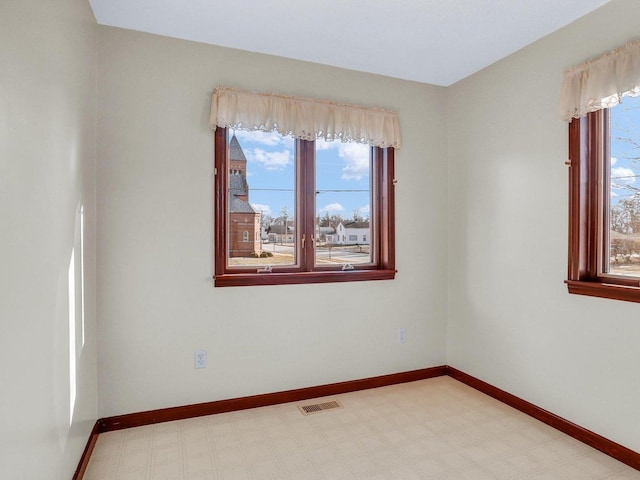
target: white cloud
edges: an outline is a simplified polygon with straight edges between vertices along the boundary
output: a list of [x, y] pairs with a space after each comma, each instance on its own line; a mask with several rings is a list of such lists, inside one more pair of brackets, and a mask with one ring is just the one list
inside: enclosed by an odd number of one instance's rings
[[271, 215], [271, 211], [270, 206], [265, 204], [251, 203], [251, 205], [256, 211], [260, 212], [265, 215]]
[[323, 139], [317, 139], [316, 142], [316, 150], [319, 151], [329, 150], [334, 148], [338, 148], [339, 142], [336, 141], [328, 142]]
[[368, 204], [366, 205], [361, 207], [357, 209], [360, 214], [361, 215], [365, 217], [369, 216], [370, 214], [370, 205]]
[[293, 137], [284, 137], [275, 131], [270, 132], [237, 130], [235, 134], [242, 146], [249, 143], [253, 143], [271, 147], [281, 145], [285, 145], [288, 147], [293, 148]]
[[344, 180], [349, 180], [353, 179], [358, 180], [369, 174], [370, 156], [370, 147], [369, 145], [352, 142], [344, 143], [337, 141], [328, 142], [321, 139], [316, 140], [316, 150], [320, 151], [333, 149], [337, 149], [338, 156], [343, 159], [344, 163], [342, 178]]
[[287, 150], [269, 152], [259, 148], [254, 148], [256, 149], [246, 151], [248, 161], [258, 163], [268, 170], [281, 170], [291, 163], [291, 152]]
[[615, 157], [611, 157], [611, 159], [610, 163], [612, 166], [616, 164], [617, 162], [617, 158]]
[[327, 205], [320, 209], [320, 211], [324, 212], [343, 211], [344, 211], [344, 208], [341, 204], [337, 203], [333, 203]]
[[339, 154], [345, 163], [343, 170], [342, 179], [349, 180], [353, 179], [358, 180], [369, 174], [370, 156], [370, 148], [368, 145], [353, 143], [346, 143], [339, 146]]
[[611, 169], [611, 188], [616, 189], [620, 189], [635, 182], [635, 173], [632, 169], [624, 167], [617, 167]]

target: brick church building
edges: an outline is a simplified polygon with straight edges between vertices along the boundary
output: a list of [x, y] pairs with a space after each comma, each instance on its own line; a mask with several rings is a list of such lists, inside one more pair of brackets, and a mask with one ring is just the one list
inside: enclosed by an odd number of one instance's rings
[[229, 219], [228, 239], [229, 257], [249, 257], [261, 254], [261, 214], [252, 207], [249, 202], [249, 186], [246, 179], [246, 173], [247, 161], [244, 153], [234, 133], [229, 145], [229, 175], [228, 179], [229, 195], [228, 203]]

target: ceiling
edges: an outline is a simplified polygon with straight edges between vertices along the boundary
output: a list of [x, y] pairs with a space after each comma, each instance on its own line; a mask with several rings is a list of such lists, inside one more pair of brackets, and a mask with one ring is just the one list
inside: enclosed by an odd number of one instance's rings
[[605, 4], [610, 0], [302, 0], [90, 0], [97, 21], [101, 24], [318, 63], [444, 86], [453, 84]]

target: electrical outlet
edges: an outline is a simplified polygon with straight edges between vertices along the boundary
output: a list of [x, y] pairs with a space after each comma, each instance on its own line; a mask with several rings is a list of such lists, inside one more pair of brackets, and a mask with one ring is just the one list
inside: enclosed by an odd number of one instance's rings
[[406, 328], [399, 328], [397, 331], [397, 340], [399, 344], [403, 344], [407, 342], [407, 335]]
[[207, 364], [207, 352], [203, 350], [199, 350], [194, 353], [194, 368], [199, 369], [201, 368], [205, 368]]

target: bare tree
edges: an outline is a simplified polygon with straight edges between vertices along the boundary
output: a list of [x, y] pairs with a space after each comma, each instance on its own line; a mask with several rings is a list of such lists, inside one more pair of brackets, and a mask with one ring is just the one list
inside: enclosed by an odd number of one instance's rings
[[629, 100], [618, 105], [611, 112], [611, 142], [613, 152], [618, 160], [625, 160], [624, 167], [618, 168], [613, 166], [613, 159], [610, 166], [611, 170], [611, 179], [610, 188], [617, 191], [621, 198], [611, 197], [612, 201], [609, 210], [609, 221], [611, 230], [622, 235], [612, 237], [609, 243], [611, 256], [611, 260], [616, 263], [629, 263], [640, 254], [640, 247], [636, 239], [628, 236], [640, 233], [640, 189], [634, 185], [637, 175], [635, 174], [636, 168], [640, 167], [640, 127], [636, 119], [640, 110], [640, 104], [636, 101]]

